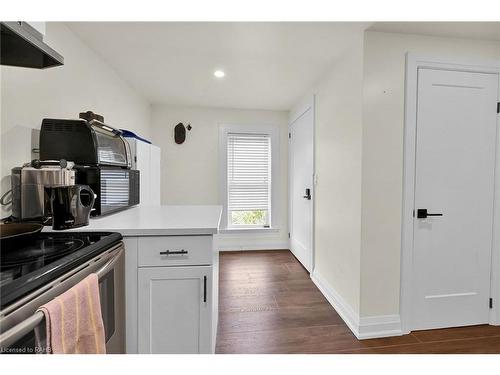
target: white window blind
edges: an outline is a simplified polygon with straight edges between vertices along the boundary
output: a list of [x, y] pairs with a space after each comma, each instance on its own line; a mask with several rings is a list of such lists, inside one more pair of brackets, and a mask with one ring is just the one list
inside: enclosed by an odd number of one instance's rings
[[270, 221], [271, 203], [271, 139], [269, 135], [247, 134], [241, 134], [229, 133], [227, 140], [227, 189], [228, 225], [233, 226], [268, 226]]

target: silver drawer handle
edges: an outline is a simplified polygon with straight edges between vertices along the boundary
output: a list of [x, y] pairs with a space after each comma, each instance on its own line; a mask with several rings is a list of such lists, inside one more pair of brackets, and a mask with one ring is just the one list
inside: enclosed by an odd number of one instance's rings
[[177, 255], [188, 254], [188, 251], [183, 249], [182, 250], [176, 251], [172, 251], [168, 250], [166, 251], [160, 252], [160, 255]]

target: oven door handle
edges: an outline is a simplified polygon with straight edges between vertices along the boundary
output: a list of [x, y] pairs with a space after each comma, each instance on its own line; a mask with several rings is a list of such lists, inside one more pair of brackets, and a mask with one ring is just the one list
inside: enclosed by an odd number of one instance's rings
[[[41, 311], [37, 311], [31, 316], [5, 332], [0, 335], [0, 348], [5, 348], [9, 347], [19, 339], [34, 329], [44, 318], [44, 313]], [[110, 260], [96, 272], [99, 280], [108, 273], [114, 266], [124, 251], [121, 247], [117, 252], [113, 253], [113, 254]], [[82, 271], [86, 269], [84, 268]]]
[[110, 271], [114, 266], [116, 262], [117, 262], [124, 250], [123, 249], [119, 249], [119, 251], [113, 255], [112, 259], [110, 260], [102, 267], [96, 272], [98, 279], [100, 279]]

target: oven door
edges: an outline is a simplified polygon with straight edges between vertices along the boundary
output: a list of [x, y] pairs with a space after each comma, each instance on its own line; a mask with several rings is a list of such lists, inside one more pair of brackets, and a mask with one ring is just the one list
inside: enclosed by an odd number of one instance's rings
[[119, 130], [95, 120], [91, 120], [89, 124], [94, 131], [97, 150], [98, 163], [101, 165], [117, 166], [122, 167], [129, 168], [131, 164], [130, 157], [130, 150], [128, 144], [125, 139], [121, 136], [122, 132]]
[[[47, 291], [43, 293], [35, 292], [19, 301], [13, 307], [7, 307], [8, 311], [2, 311], [0, 326], [2, 334], [0, 338], [0, 353], [29, 354], [44, 353], [46, 348], [45, 325], [45, 318], [35, 328], [25, 332], [23, 321], [34, 314], [37, 308], [78, 283], [91, 273], [99, 271], [99, 286], [101, 310], [104, 326], [106, 342], [106, 352], [112, 354], [125, 353], [125, 325], [124, 316], [125, 302], [124, 279], [124, 254], [123, 245], [116, 246], [67, 274], [62, 276], [45, 287]], [[38, 343], [42, 346], [36, 347], [35, 332], [39, 335]]]
[[125, 354], [125, 303], [124, 256], [122, 250], [120, 256], [106, 274], [100, 277], [99, 281], [99, 285], [101, 308], [101, 312], [105, 331], [106, 349], [106, 353], [111, 354]]

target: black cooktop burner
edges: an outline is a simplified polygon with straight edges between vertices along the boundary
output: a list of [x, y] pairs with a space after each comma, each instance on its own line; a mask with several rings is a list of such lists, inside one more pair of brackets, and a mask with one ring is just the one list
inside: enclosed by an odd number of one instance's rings
[[49, 262], [55, 258], [59, 258], [71, 252], [79, 249], [84, 246], [84, 242], [80, 239], [52, 238], [48, 238], [44, 239], [38, 239], [19, 249], [15, 250], [2, 252], [1, 263], [1, 269], [17, 266], [23, 266], [35, 263], [39, 264], [41, 262], [44, 264]]
[[59, 232], [55, 233], [41, 233], [28, 241], [3, 243], [0, 249], [0, 308], [4, 307], [21, 297], [35, 290], [104, 251], [120, 241], [122, 236], [118, 233], [104, 232]]

